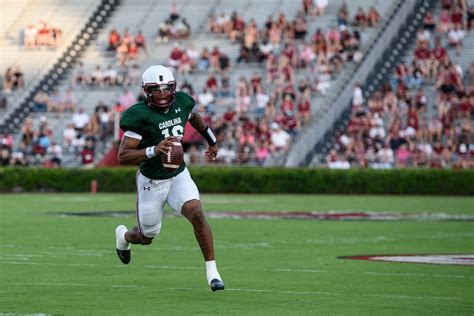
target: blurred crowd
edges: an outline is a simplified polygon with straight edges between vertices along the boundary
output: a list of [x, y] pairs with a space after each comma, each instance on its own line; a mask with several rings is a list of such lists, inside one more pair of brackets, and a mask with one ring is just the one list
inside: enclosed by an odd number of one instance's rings
[[[380, 26], [381, 16], [376, 7], [360, 7], [351, 13], [344, 2], [336, 11], [335, 25], [314, 30], [310, 23], [327, 13], [328, 0], [302, 0], [295, 16], [290, 18], [284, 11], [270, 15], [262, 25], [238, 12], [217, 12], [209, 17], [206, 28], [210, 36], [227, 39], [229, 44], [238, 45], [238, 57], [231, 57], [223, 46], [204, 47], [187, 40], [192, 38], [190, 25], [176, 3], [172, 3], [167, 17], [159, 24], [155, 39], [157, 46], [172, 41], [166, 62], [176, 73], [179, 89], [193, 95], [197, 103], [195, 108], [214, 129], [219, 140], [220, 150], [217, 163], [263, 165], [270, 159], [284, 157], [291, 141], [311, 119], [317, 101], [328, 93], [338, 75], [348, 63], [358, 64], [363, 58], [362, 41], [366, 29]], [[463, 39], [473, 25], [473, 8], [467, 8], [465, 0], [442, 0], [440, 14], [427, 13], [424, 19], [424, 27], [418, 31], [416, 47], [410, 63], [398, 65], [390, 79], [380, 90], [366, 97], [361, 84], [355, 88], [351, 115], [347, 132], [339, 134], [333, 149], [325, 161], [330, 168], [344, 168], [354, 166], [387, 167], [402, 166], [441, 166], [446, 167], [467, 166], [463, 154], [472, 150], [471, 118], [473, 99], [474, 66], [467, 70], [452, 62], [447, 52], [451, 47], [456, 54], [461, 54]], [[56, 89], [48, 93], [41, 91], [34, 96], [33, 111], [40, 122], [36, 127], [31, 118], [25, 119], [18, 151], [12, 149], [13, 138], [9, 135], [1, 135], [3, 164], [19, 164], [16, 158], [23, 155], [25, 164], [59, 166], [65, 155], [77, 155], [85, 166], [91, 165], [96, 155], [95, 146], [110, 138], [121, 112], [144, 97], [136, 89], [141, 77], [140, 54], [150, 55], [150, 50], [144, 32], [113, 28], [109, 33], [104, 51], [115, 60], [107, 64], [85, 65], [81, 63], [73, 70], [71, 86], [66, 89]], [[81, 87], [104, 89], [110, 87], [121, 87], [122, 92], [114, 104], [98, 104], [92, 114], [77, 106]], [[55, 46], [62, 33], [56, 28], [49, 28], [43, 20], [39, 26], [29, 26], [25, 31], [25, 47], [33, 48], [39, 45]], [[202, 160], [205, 145], [200, 135], [188, 127], [183, 140], [189, 160], [195, 163], [210, 163]], [[22, 89], [24, 85], [23, 73], [17, 67], [10, 67], [4, 75], [2, 93]], [[63, 133], [51, 130], [47, 121], [55, 116], [72, 118], [70, 125]], [[426, 89], [436, 91], [436, 100], [428, 99]], [[26, 37], [29, 28], [32, 35], [36, 29], [34, 41]], [[193, 79], [195, 75], [204, 79], [198, 85]], [[242, 68], [246, 75], [235, 76]]]
[[380, 168], [408, 167], [463, 168], [474, 168], [474, 136], [472, 123], [474, 112], [474, 61], [467, 70], [453, 62], [448, 51], [452, 49], [451, 55], [460, 54], [465, 34], [473, 28], [473, 15], [469, 14], [465, 1], [441, 1], [442, 6], [439, 15], [428, 12], [423, 21], [423, 27], [417, 31], [415, 47], [410, 62], [397, 65], [389, 81], [365, 100], [361, 86], [357, 85], [354, 90], [351, 116], [346, 133], [338, 135], [336, 143], [326, 159], [327, 165], [331, 168], [367, 167]]
[[36, 24], [30, 24], [24, 29], [23, 36], [23, 44], [26, 49], [36, 49], [42, 47], [46, 47], [55, 48], [61, 45], [62, 37], [62, 29], [58, 26], [54, 26], [48, 25], [47, 21], [41, 20]]
[[[254, 20], [245, 21], [244, 17], [237, 12], [228, 15], [224, 12], [211, 16], [208, 22], [208, 32], [218, 35], [223, 33], [231, 42], [240, 45], [240, 53], [236, 60], [231, 60], [228, 55], [217, 46], [212, 48], [204, 47], [198, 52], [192, 43], [185, 47], [175, 43], [169, 56], [168, 64], [180, 74], [184, 75], [195, 72], [208, 74], [203, 88], [196, 92], [191, 83], [185, 81], [181, 89], [194, 95], [198, 105], [198, 111], [209, 118], [216, 130], [223, 151], [219, 162], [229, 164], [246, 164], [263, 165], [271, 157], [279, 158], [285, 154], [288, 149], [291, 138], [297, 135], [303, 126], [310, 121], [314, 101], [316, 96], [324, 96], [330, 88], [333, 80], [348, 61], [356, 63], [362, 59], [360, 31], [367, 27], [374, 27], [378, 25], [380, 16], [375, 8], [371, 8], [366, 15], [361, 7], [356, 15], [350, 20], [346, 4], [342, 5], [338, 14], [338, 26], [326, 30], [318, 29], [312, 34], [308, 34], [308, 20], [316, 16], [325, 14], [327, 1], [303, 1], [300, 9], [293, 20], [289, 20], [283, 11], [268, 17], [261, 29]], [[242, 63], [255, 65], [256, 69], [251, 75], [242, 76], [231, 84], [230, 79], [232, 70], [240, 68]], [[191, 157], [198, 156], [200, 146], [191, 146]]]

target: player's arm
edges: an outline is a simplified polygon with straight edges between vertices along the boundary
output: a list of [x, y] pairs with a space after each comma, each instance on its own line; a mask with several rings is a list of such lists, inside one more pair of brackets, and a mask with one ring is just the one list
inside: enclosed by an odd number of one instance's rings
[[151, 146], [147, 148], [143, 149], [137, 149], [141, 141], [140, 139], [126, 136], [125, 135], [122, 139], [119, 147], [118, 156], [119, 163], [125, 165], [137, 165], [146, 160], [154, 157], [160, 153], [167, 153], [172, 144], [168, 137], [155, 146]]
[[199, 114], [194, 112], [191, 112], [189, 120], [190, 124], [205, 138], [209, 146], [206, 152], [206, 156], [214, 161], [217, 155], [218, 151], [217, 140], [214, 134], [210, 128], [204, 122]]

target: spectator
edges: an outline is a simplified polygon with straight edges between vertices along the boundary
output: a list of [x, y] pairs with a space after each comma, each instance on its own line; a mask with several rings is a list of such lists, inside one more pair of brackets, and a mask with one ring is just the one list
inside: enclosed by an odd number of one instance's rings
[[263, 117], [265, 113], [265, 109], [270, 99], [269, 94], [265, 93], [265, 89], [260, 85], [256, 87], [255, 104], [255, 112], [258, 117]]
[[163, 43], [167, 43], [169, 40], [171, 35], [171, 31], [172, 23], [170, 20], [166, 20], [160, 23], [156, 38], [157, 45], [158, 44]]
[[89, 115], [86, 112], [85, 114], [84, 108], [79, 108], [79, 111], [73, 114], [72, 120], [75, 129], [79, 134], [82, 133], [86, 125], [89, 123], [90, 119]]
[[112, 65], [109, 65], [105, 71], [104, 69], [103, 76], [103, 80], [104, 86], [116, 85], [118, 82], [118, 74], [116, 70], [114, 69]]
[[15, 69], [13, 73], [13, 89], [16, 90], [18, 89], [23, 90], [24, 88], [24, 78], [23, 73], [18, 65], [14, 67], [16, 68]]
[[74, 124], [70, 123], [64, 131], [63, 134], [63, 147], [66, 148], [70, 148], [70, 145], [71, 147], [74, 139], [75, 139], [77, 135], [76, 131], [74, 127]]
[[3, 88], [6, 93], [10, 93], [13, 89], [14, 83], [14, 75], [12, 67], [8, 67], [3, 77]]
[[469, 31], [474, 28], [474, 5], [471, 5], [468, 9], [466, 17], [467, 30]]
[[271, 139], [273, 150], [271, 151], [278, 152], [287, 152], [289, 144], [290, 136], [287, 132], [282, 129], [281, 128], [279, 124], [275, 122], [274, 121], [271, 125]]
[[423, 25], [424, 29], [430, 31], [432, 34], [435, 30], [436, 24], [436, 22], [433, 15], [431, 11], [429, 11], [425, 16], [423, 20]]
[[240, 15], [235, 12], [234, 12], [231, 17], [231, 22], [232, 28], [231, 26], [229, 35], [231, 42], [235, 43], [235, 42], [243, 40], [242, 39], [246, 24], [244, 20]]
[[368, 26], [368, 18], [365, 12], [362, 7], [358, 7], [357, 12], [354, 18], [353, 25], [357, 27], [361, 27], [363, 28], [367, 26]]
[[206, 82], [206, 88], [209, 89], [212, 94], [214, 94], [217, 92], [218, 88], [218, 83], [217, 78], [213, 75], [209, 75]]
[[210, 65], [210, 55], [207, 47], [204, 47], [199, 56], [198, 62], [197, 63], [197, 67], [199, 71], [203, 71], [208, 70], [208, 69]]
[[62, 97], [59, 92], [58, 88], [55, 88], [49, 98], [47, 105], [47, 111], [50, 112], [63, 112], [64, 108], [64, 102]]
[[104, 73], [102, 70], [100, 65], [96, 65], [95, 69], [91, 73], [89, 77], [88, 76], [89, 81], [88, 84], [91, 85], [103, 87], [104, 83]]
[[72, 77], [73, 77], [72, 81], [72, 85], [75, 86], [78, 84], [83, 85], [89, 81], [84, 68], [84, 64], [81, 62], [79, 62], [79, 65], [75, 71]]
[[51, 43], [51, 37], [50, 30], [48, 27], [46, 22], [44, 21], [40, 21], [38, 28], [37, 38], [36, 43], [37, 41], [37, 45], [42, 46], [40, 45], [49, 46]]
[[178, 39], [188, 39], [191, 34], [191, 28], [189, 24], [185, 18], [178, 20], [178, 22], [171, 29], [171, 34], [173, 38]]
[[[379, 13], [374, 6], [371, 6], [367, 14], [367, 25], [370, 27], [376, 27], [379, 23], [380, 19], [380, 15]], [[429, 20], [424, 20], [427, 21]], [[425, 25], [426, 27], [426, 24]]]
[[459, 57], [461, 49], [462, 45], [462, 40], [464, 39], [465, 35], [465, 31], [461, 29], [461, 28], [458, 24], [455, 28], [451, 29], [448, 33], [448, 44], [456, 48], [456, 53]]
[[221, 14], [217, 17], [214, 29], [214, 32], [219, 33], [228, 33], [230, 32], [231, 24], [231, 20], [229, 15], [223, 12], [221, 12]]
[[315, 14], [315, 10], [313, 0], [303, 0], [302, 2], [303, 10], [303, 14], [308, 15], [313, 15]]
[[141, 30], [139, 30], [134, 39], [134, 41], [139, 50], [143, 50], [146, 54], [148, 57], [148, 50], [146, 42], [145, 36], [143, 35]]
[[26, 117], [23, 123], [23, 125], [21, 129], [21, 142], [25, 144], [26, 146], [30, 146], [32, 144], [34, 136], [33, 122], [31, 118], [32, 117]]
[[41, 90], [36, 93], [36, 94], [33, 99], [33, 106], [32, 111], [35, 112], [46, 112], [48, 109], [49, 98], [47, 93], [45, 91]]
[[179, 44], [180, 43], [175, 42], [173, 45], [173, 48], [170, 53], [168, 61], [169, 66], [175, 69], [176, 71], [180, 65], [182, 61], [184, 53]]
[[338, 26], [345, 25], [347, 26], [349, 23], [349, 14], [348, 10], [347, 5], [346, 3], [343, 3], [339, 9], [337, 15]]
[[126, 108], [127, 108], [133, 105], [137, 102], [137, 100], [135, 96], [130, 90], [126, 89], [124, 89], [123, 92], [119, 98], [119, 102]]
[[316, 0], [315, 7], [315, 14], [318, 15], [325, 15], [326, 9], [328, 5], [328, 0]]
[[108, 37], [108, 45], [107, 50], [111, 52], [115, 52], [120, 43], [120, 39], [121, 41], [120, 35], [116, 29], [115, 28], [111, 30]]
[[5, 146], [0, 146], [0, 166], [6, 166], [10, 165], [11, 159], [11, 153], [9, 148]]
[[311, 116], [311, 100], [310, 91], [306, 89], [303, 94], [298, 103], [297, 109], [298, 109], [297, 115], [298, 123], [299, 126], [302, 126], [310, 122]]
[[236, 162], [237, 154], [235, 150], [233, 149], [232, 144], [227, 144], [227, 146], [225, 146], [220, 149], [218, 157], [217, 156], [218, 161], [223, 163], [227, 165], [231, 165], [235, 163]]
[[169, 12], [169, 20], [172, 22], [174, 22], [180, 18], [180, 9], [176, 3], [174, 2], [173, 2], [170, 7]]
[[354, 106], [358, 106], [363, 104], [364, 102], [363, 94], [360, 83], [356, 83], [353, 91], [352, 104]]
[[205, 108], [206, 113], [207, 112], [211, 111], [213, 106], [214, 98], [213, 94], [206, 88], [202, 88], [204, 89], [199, 94], [197, 100], [199, 105]]
[[33, 24], [29, 24], [26, 28], [24, 32], [24, 45], [26, 49], [32, 49], [36, 48], [37, 45], [36, 38], [37, 40], [38, 30]]
[[5, 134], [7, 135], [1, 134], [0, 135], [0, 146], [5, 146], [11, 149], [13, 146], [13, 138], [11, 134]]
[[50, 162], [49, 166], [54, 167], [58, 167], [61, 165], [62, 157], [62, 147], [54, 141], [53, 141], [49, 147], [48, 148], [46, 152], [49, 157]]
[[188, 46], [185, 53], [188, 59], [189, 64], [191, 69], [195, 69], [197, 65], [200, 54], [198, 50], [196, 50], [194, 44], [190, 43]]
[[94, 159], [95, 155], [94, 150], [94, 145], [92, 141], [88, 140], [80, 153], [82, 158], [82, 166], [86, 169], [88, 169], [93, 168], [94, 164]]

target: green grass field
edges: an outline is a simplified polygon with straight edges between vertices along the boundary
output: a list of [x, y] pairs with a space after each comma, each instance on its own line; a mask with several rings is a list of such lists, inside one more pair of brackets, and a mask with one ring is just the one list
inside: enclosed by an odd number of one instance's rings
[[[161, 233], [150, 247], [137, 246], [132, 249], [132, 263], [127, 266], [121, 264], [115, 254], [114, 228], [118, 224], [134, 225], [135, 217], [83, 217], [55, 216], [55, 212], [134, 210], [135, 198], [133, 194], [13, 194], [0, 196], [0, 314], [127, 315], [209, 314], [326, 315], [472, 315], [474, 311], [474, 266], [439, 265], [343, 260], [336, 257], [348, 255], [383, 254], [429, 254], [474, 254], [474, 222], [405, 220], [377, 222], [369, 221], [329, 221], [274, 219], [209, 219], [214, 233], [218, 266], [227, 289], [213, 294], [207, 286], [203, 261], [190, 224], [182, 217], [164, 217]], [[400, 212], [442, 212], [450, 214], [474, 215], [474, 197], [308, 196], [285, 195], [202, 195], [205, 211], [317, 211], [342, 210]]]

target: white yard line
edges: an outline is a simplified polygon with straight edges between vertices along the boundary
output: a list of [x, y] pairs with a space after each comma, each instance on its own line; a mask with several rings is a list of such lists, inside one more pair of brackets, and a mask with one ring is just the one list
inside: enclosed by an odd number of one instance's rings
[[384, 272], [380, 272], [358, 271], [360, 272], [352, 271], [331, 271], [327, 270], [309, 269], [274, 269], [274, 271], [281, 272], [290, 272], [313, 273], [319, 273], [352, 274], [378, 275], [397, 276], [420, 277], [450, 278], [457, 279], [474, 278], [474, 277], [461, 275], [448, 275], [432, 274], [410, 273], [403, 273], [405, 272], [397, 273]]
[[[452, 275], [412, 273], [399, 273], [381, 272], [359, 271], [336, 271], [312, 269], [289, 269], [283, 268], [267, 269], [220, 267], [220, 270], [225, 271], [225, 270], [244, 271], [273, 272], [304, 273], [342, 274], [380, 275], [402, 277], [419, 277], [434, 278], [457, 279], [474, 279], [474, 276], [456, 275]], [[138, 268], [168, 270], [204, 270], [204, 267], [176, 266], [166, 266], [146, 265], [141, 267], [120, 265], [105, 265], [81, 263], [50, 263], [10, 261], [9, 258], [0, 257], [1, 264], [22, 265], [56, 266], [92, 267], [109, 269], [112, 268], [122, 268], [133, 269]]]
[[[245, 289], [239, 288], [228, 288], [224, 291], [231, 292], [254, 292], [261, 293], [280, 294], [303, 295], [309, 295], [342, 296], [353, 296], [372, 297], [391, 298], [407, 300], [413, 299], [434, 300], [457, 301], [465, 301], [461, 299], [453, 297], [443, 297], [421, 296], [396, 295], [386, 294], [364, 294], [342, 293], [333, 292], [311, 291], [295, 291], [283, 290], [253, 289], [249, 288]], [[18, 285], [19, 286], [46, 286], [59, 287], [63, 286], [72, 287], [92, 287], [115, 288], [144, 288], [146, 289], [151, 288], [155, 291], [184, 291], [182, 290], [191, 291], [210, 291], [206, 288], [178, 287], [171, 287], [159, 288], [155, 286], [135, 285], [111, 285], [99, 284], [77, 283], [67, 283], [39, 282], [35, 283], [29, 282], [22, 283], [20, 282], [7, 283], [10, 286]]]

